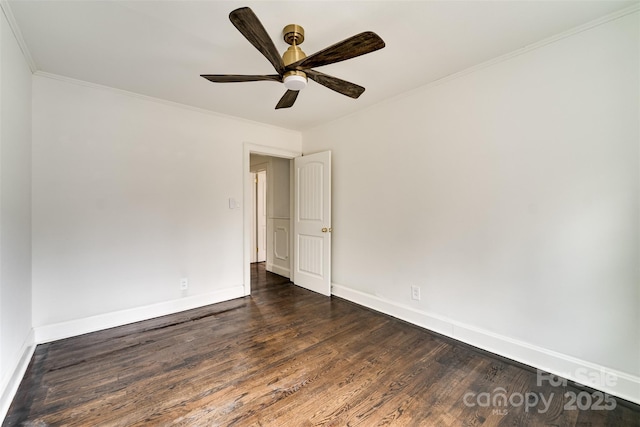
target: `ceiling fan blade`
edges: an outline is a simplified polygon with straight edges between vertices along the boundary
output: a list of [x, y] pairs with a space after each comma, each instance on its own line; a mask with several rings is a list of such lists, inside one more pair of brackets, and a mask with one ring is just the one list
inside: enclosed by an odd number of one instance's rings
[[326, 87], [337, 92], [350, 97], [356, 99], [365, 91], [364, 87], [346, 81], [314, 70], [305, 70], [305, 72], [309, 78]]
[[282, 77], [279, 75], [236, 75], [219, 74], [215, 75], [202, 75], [200, 76], [212, 82], [219, 83], [241, 82], [262, 81], [271, 81], [282, 82]]
[[304, 70], [334, 63], [342, 61], [366, 54], [385, 47], [384, 41], [375, 33], [368, 31], [356, 35], [335, 44], [290, 65], [285, 68], [289, 69]]
[[290, 108], [295, 102], [299, 93], [299, 91], [287, 90], [283, 96], [280, 100], [275, 108], [276, 109], [286, 108]]
[[261, 52], [271, 63], [281, 76], [284, 72], [284, 64], [280, 55], [272, 40], [259, 20], [253, 11], [249, 7], [244, 7], [235, 10], [230, 13], [229, 18], [233, 24], [253, 46]]

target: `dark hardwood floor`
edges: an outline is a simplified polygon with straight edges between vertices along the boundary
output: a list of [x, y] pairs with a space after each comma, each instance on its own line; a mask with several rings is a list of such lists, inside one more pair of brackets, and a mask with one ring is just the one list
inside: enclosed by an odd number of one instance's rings
[[[287, 279], [265, 271], [263, 263], [252, 267], [252, 296], [163, 317], [38, 346], [3, 426], [145, 426], [149, 425], [220, 426], [410, 426], [640, 426], [640, 407], [566, 385], [554, 387], [547, 382], [538, 386], [535, 371], [337, 298], [328, 298], [291, 285]], [[581, 398], [577, 402], [584, 407], [588, 399], [590, 410], [573, 409], [571, 393]]]

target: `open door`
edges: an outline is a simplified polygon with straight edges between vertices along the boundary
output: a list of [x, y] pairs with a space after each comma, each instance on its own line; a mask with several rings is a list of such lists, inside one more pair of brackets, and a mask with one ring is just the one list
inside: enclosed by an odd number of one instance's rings
[[327, 151], [301, 157], [295, 157], [294, 162], [294, 252], [293, 282], [302, 287], [329, 296], [331, 293], [331, 152]]

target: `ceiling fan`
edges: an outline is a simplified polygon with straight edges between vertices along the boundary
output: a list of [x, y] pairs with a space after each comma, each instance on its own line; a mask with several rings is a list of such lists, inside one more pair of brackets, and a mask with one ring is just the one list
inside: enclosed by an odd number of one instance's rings
[[372, 52], [385, 47], [385, 43], [379, 36], [372, 32], [363, 32], [337, 43], [309, 56], [304, 53], [299, 46], [304, 40], [304, 29], [300, 26], [295, 24], [287, 25], [283, 31], [284, 39], [290, 46], [281, 57], [272, 40], [255, 14], [249, 7], [243, 7], [230, 12], [229, 18], [233, 24], [252, 45], [265, 56], [274, 67], [278, 74], [262, 75], [244, 75], [210, 74], [200, 76], [212, 82], [219, 83], [259, 81], [273, 81], [283, 83], [287, 90], [276, 106], [276, 109], [291, 107], [295, 102], [300, 90], [307, 86], [307, 77], [332, 90], [355, 99], [363, 93], [365, 88], [350, 82], [313, 70], [313, 68], [339, 62]]

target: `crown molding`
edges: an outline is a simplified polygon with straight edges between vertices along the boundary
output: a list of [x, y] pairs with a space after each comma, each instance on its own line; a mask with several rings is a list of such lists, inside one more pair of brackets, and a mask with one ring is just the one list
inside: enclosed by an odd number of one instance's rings
[[9, 25], [28, 65], [32, 73], [35, 73], [38, 69], [36, 64], [33, 58], [23, 37], [22, 33], [14, 16], [10, 5], [7, 0], [0, 0], [0, 7]]
[[157, 103], [199, 113], [253, 125], [291, 133], [296, 135], [300, 135], [300, 131], [251, 120], [189, 105], [125, 90], [73, 78], [57, 74], [40, 71], [36, 71], [32, 74], [35, 76], [56, 80], [70, 84], [109, 92], [129, 97]]
[[444, 76], [441, 78], [412, 89], [406, 91], [368, 106], [362, 109], [324, 123], [302, 129], [303, 132], [321, 128], [331, 123], [336, 123], [351, 120], [352, 117], [380, 107], [380, 106], [392, 104], [400, 100], [414, 96], [418, 93], [424, 93], [438, 86], [468, 75], [507, 61], [519, 56], [541, 48], [599, 26], [637, 12], [640, 11], [640, 2], [630, 6], [619, 10], [544, 39], [538, 41], [518, 49], [493, 58], [457, 72]]
[[[640, 11], [640, 2], [631, 6], [606, 15], [565, 31], [530, 44], [516, 50], [507, 53], [450, 75], [423, 86], [421, 89], [427, 90], [431, 88], [481, 70], [506, 61], [565, 39], [626, 16]], [[398, 98], [410, 95], [410, 91], [399, 95]]]

